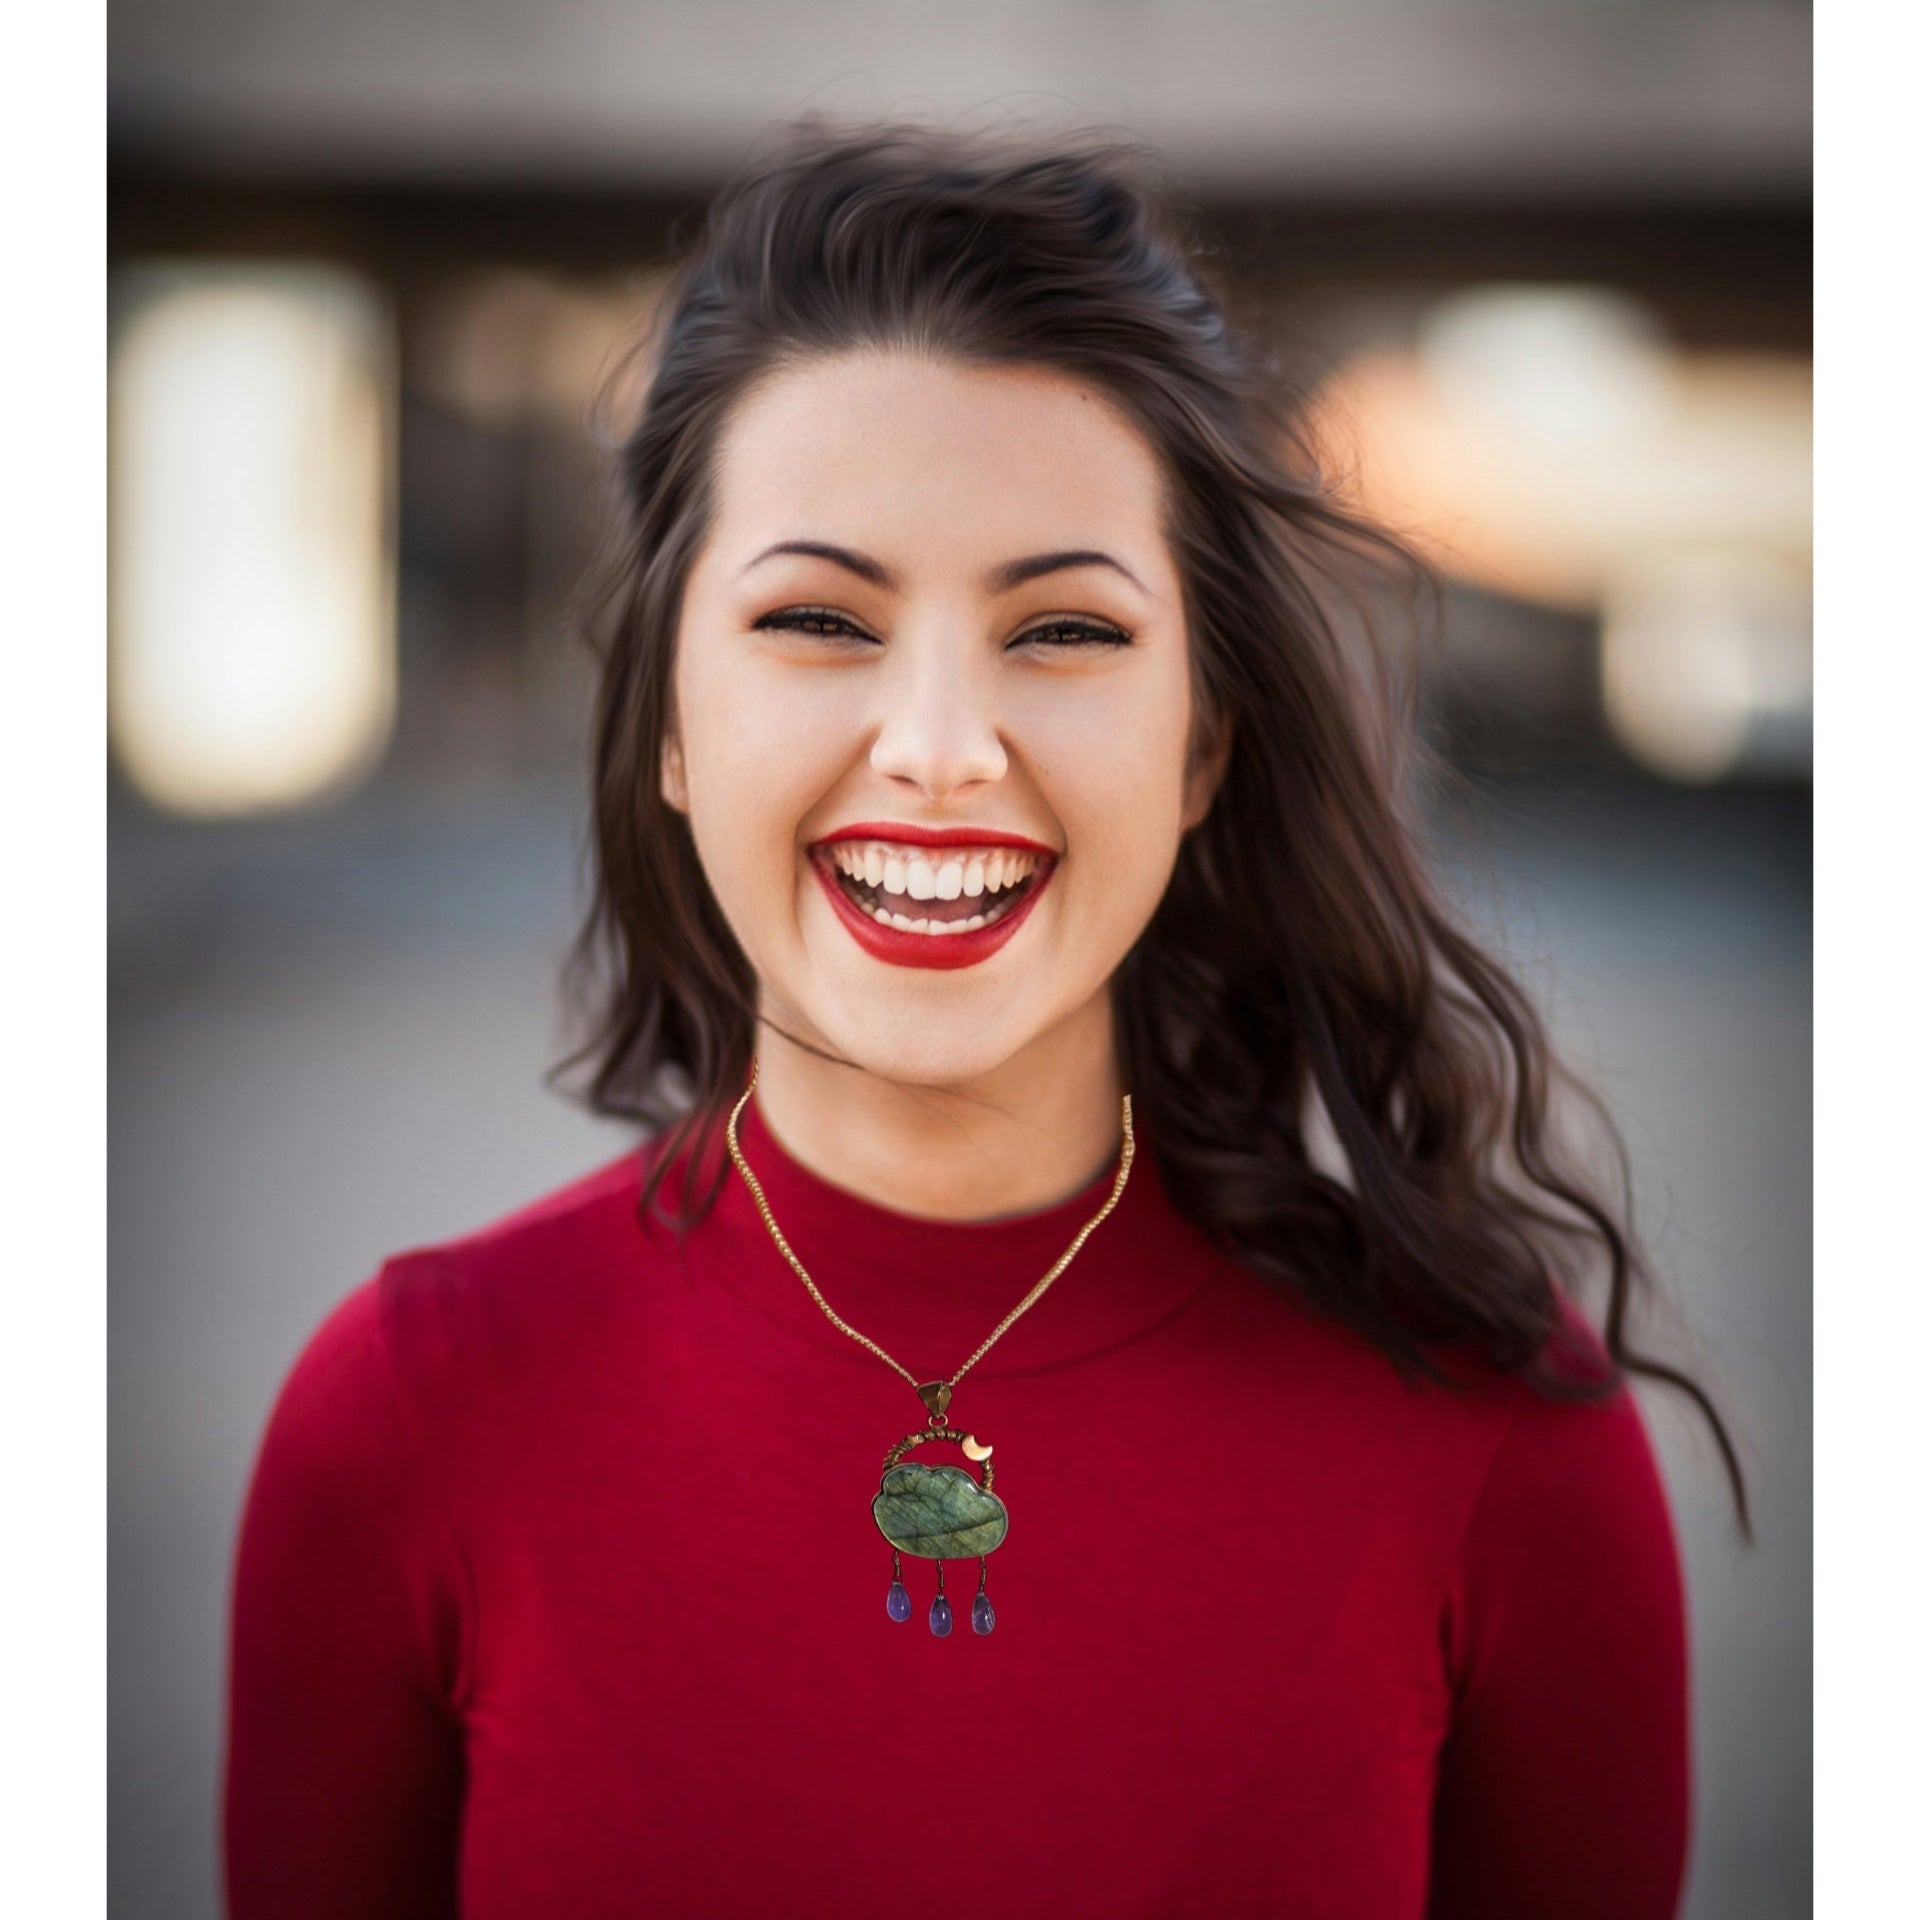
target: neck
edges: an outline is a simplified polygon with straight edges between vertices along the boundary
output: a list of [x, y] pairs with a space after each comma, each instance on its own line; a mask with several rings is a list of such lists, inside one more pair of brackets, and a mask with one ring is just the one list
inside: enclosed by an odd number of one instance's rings
[[1122, 1139], [1120, 1080], [1109, 1005], [1102, 999], [1089, 1008], [1090, 1017], [1055, 1030], [997, 1067], [959, 1083], [923, 1084], [892, 1080], [872, 1071], [819, 1058], [762, 1025], [755, 1099], [768, 1129], [797, 1162], [835, 1185], [901, 1213], [952, 1221], [986, 1221], [1049, 1207], [1090, 1185], [1113, 1160]]

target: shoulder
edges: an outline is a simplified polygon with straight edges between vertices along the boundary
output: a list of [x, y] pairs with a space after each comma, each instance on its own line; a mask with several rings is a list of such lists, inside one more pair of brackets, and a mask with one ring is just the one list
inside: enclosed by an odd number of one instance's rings
[[386, 1256], [371, 1283], [373, 1307], [403, 1390], [423, 1392], [448, 1373], [470, 1376], [537, 1367], [558, 1343], [593, 1338], [598, 1323], [631, 1293], [636, 1273], [671, 1257], [671, 1238], [642, 1225], [640, 1203], [648, 1145], [623, 1151], [578, 1176], [461, 1233], [401, 1248]]
[[[1392, 1515], [1420, 1543], [1423, 1560], [1451, 1565], [1468, 1551], [1569, 1527], [1595, 1537], [1607, 1528], [1664, 1526], [1659, 1479], [1636, 1399], [1624, 1382], [1594, 1398], [1554, 1398], [1516, 1371], [1500, 1369], [1463, 1340], [1429, 1345], [1421, 1350], [1440, 1378], [1415, 1375], [1352, 1325], [1309, 1307], [1237, 1264], [1230, 1284], [1214, 1289], [1192, 1317], [1206, 1356], [1205, 1392], [1245, 1384], [1249, 1395], [1276, 1407], [1337, 1469], [1345, 1494], [1369, 1512]], [[1551, 1348], [1558, 1376], [1575, 1389], [1595, 1390], [1611, 1372], [1604, 1344], [1574, 1300], [1561, 1294], [1561, 1329]]]
[[325, 1313], [282, 1376], [266, 1424], [255, 1474], [282, 1482], [376, 1480], [405, 1448], [405, 1422], [383, 1327], [378, 1276], [361, 1281]]
[[273, 1420], [342, 1460], [353, 1447], [369, 1448], [394, 1423], [422, 1432], [443, 1427], [447, 1407], [458, 1400], [484, 1404], [500, 1392], [552, 1371], [630, 1300], [636, 1278], [672, 1259], [672, 1235], [641, 1223], [640, 1202], [648, 1146], [643, 1143], [460, 1234], [397, 1248], [325, 1312], [299, 1351], [280, 1389]]
[[1489, 1454], [1476, 1497], [1474, 1517], [1482, 1536], [1502, 1521], [1527, 1520], [1531, 1531], [1574, 1522], [1589, 1526], [1666, 1520], [1665, 1494], [1650, 1437], [1635, 1391], [1624, 1377], [1606, 1386], [1611, 1364], [1601, 1338], [1577, 1304], [1563, 1298], [1561, 1328], [1546, 1357], [1548, 1378], [1567, 1387], [1563, 1395], [1514, 1376], [1501, 1376], [1493, 1393], [1500, 1410], [1497, 1442]]
[[1671, 1545], [1671, 1521], [1660, 1469], [1635, 1392], [1623, 1382], [1596, 1400], [1562, 1401], [1529, 1386], [1515, 1389], [1499, 1442], [1481, 1479], [1463, 1552], [1481, 1557], [1523, 1550], [1538, 1569], [1550, 1554], [1587, 1561], [1666, 1554]]

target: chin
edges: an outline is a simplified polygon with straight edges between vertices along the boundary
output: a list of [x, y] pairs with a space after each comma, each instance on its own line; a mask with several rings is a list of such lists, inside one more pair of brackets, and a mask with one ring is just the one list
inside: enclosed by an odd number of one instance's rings
[[[1000, 1041], [959, 1020], [928, 1022], [922, 1019], [919, 1031], [904, 1030], [892, 1038], [884, 1030], [888, 1022], [869, 1022], [857, 1036], [851, 1035], [833, 1049], [869, 1074], [896, 1084], [937, 1088], [963, 1086], [985, 1078], [1008, 1064], [1021, 1050], [1021, 1040], [1012, 1034]], [[925, 1031], [929, 1027], [951, 1027], [953, 1031]]]

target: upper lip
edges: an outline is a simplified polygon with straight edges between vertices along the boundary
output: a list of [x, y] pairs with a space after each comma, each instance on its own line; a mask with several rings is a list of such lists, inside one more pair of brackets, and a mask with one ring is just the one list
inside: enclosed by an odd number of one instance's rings
[[1007, 846], [1053, 857], [1056, 850], [1027, 836], [1005, 830], [983, 827], [954, 826], [937, 828], [897, 822], [857, 822], [838, 828], [814, 844], [823, 846], [850, 840], [874, 840], [941, 847], [956, 846]]

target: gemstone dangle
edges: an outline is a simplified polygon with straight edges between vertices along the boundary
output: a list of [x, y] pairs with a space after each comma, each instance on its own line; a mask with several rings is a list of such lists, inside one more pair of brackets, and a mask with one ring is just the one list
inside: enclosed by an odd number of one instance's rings
[[[972, 1625], [976, 1634], [993, 1632], [997, 1617], [986, 1592], [986, 1555], [1005, 1541], [1008, 1519], [1004, 1504], [993, 1492], [992, 1447], [978, 1442], [972, 1434], [950, 1431], [946, 1413], [952, 1388], [938, 1380], [916, 1388], [929, 1410], [928, 1427], [898, 1440], [885, 1457], [880, 1488], [871, 1505], [876, 1524], [893, 1549], [893, 1581], [887, 1596], [888, 1617], [902, 1623], [911, 1617], [911, 1602], [901, 1577], [900, 1552], [935, 1560], [937, 1585], [928, 1626], [940, 1638], [952, 1631], [952, 1607], [944, 1592], [944, 1558], [979, 1557], [980, 1584], [972, 1605]], [[929, 1440], [956, 1441], [967, 1458], [983, 1463], [983, 1479], [978, 1482], [960, 1466], [901, 1463], [905, 1453]]]
[[975, 1632], [983, 1634], [993, 1632], [996, 1622], [995, 1612], [986, 1590], [986, 1560], [983, 1554], [980, 1558], [980, 1582], [972, 1607], [972, 1625]]
[[893, 1581], [887, 1596], [887, 1611], [890, 1618], [899, 1622], [904, 1622], [911, 1618], [911, 1600], [901, 1577], [899, 1550], [895, 1548], [893, 1556]]

